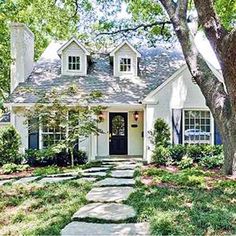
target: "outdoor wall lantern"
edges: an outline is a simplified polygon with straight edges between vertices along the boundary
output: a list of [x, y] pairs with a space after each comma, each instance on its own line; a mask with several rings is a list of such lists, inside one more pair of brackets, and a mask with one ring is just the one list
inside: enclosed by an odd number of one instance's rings
[[136, 110], [133, 114], [134, 120], [137, 121], [139, 117], [139, 114]]
[[104, 115], [102, 111], [100, 111], [98, 115], [98, 118], [101, 123], [104, 119]]

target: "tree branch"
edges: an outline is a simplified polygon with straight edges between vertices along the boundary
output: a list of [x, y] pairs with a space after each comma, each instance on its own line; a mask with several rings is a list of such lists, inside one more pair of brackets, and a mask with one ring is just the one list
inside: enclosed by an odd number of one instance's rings
[[203, 0], [205, 1], [199, 0], [194, 0], [194, 3], [198, 13], [199, 21], [200, 25], [202, 25], [205, 33], [213, 48], [213, 49], [217, 55], [217, 53], [221, 54], [223, 47], [222, 42], [223, 38], [227, 35], [227, 31], [223, 26], [220, 21], [214, 9], [213, 0]]
[[[199, 53], [194, 41], [193, 37], [188, 26], [187, 19], [187, 10], [188, 0], [178, 0], [176, 3], [171, 0], [160, 0], [166, 11], [173, 25], [176, 34], [182, 47], [184, 56], [190, 72], [193, 77], [199, 86], [208, 103], [208, 105], [213, 113], [219, 114], [224, 113], [225, 105], [228, 101], [228, 96], [225, 91], [222, 83], [218, 80], [217, 80], [205, 61]], [[217, 99], [218, 105], [215, 104], [216, 100], [215, 97], [218, 96], [224, 98], [219, 103], [219, 99]]]
[[136, 31], [141, 28], [143, 28], [145, 30], [149, 28], [151, 28], [155, 26], [160, 25], [162, 26], [162, 30], [166, 24], [172, 24], [171, 21], [156, 21], [156, 22], [148, 24], [141, 24], [134, 27], [132, 27], [124, 28], [119, 30], [108, 32], [102, 32], [96, 35], [96, 37], [104, 35], [113, 35], [121, 33], [126, 33], [132, 31]]

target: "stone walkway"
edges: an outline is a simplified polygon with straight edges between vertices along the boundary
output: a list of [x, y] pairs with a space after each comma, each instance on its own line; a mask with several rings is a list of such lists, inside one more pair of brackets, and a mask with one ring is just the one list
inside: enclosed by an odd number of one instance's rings
[[[127, 159], [122, 160], [120, 159], [116, 160], [106, 159], [103, 163], [104, 168], [91, 168], [86, 170], [83, 174], [83, 176], [106, 176], [106, 178], [94, 183], [94, 186], [87, 195], [86, 198], [89, 203], [78, 210], [72, 217], [72, 222], [67, 225], [62, 229], [61, 234], [63, 236], [75, 235], [82, 236], [93, 236], [97, 235], [102, 236], [118, 236], [149, 235], [149, 223], [125, 223], [128, 222], [135, 222], [136, 213], [133, 207], [123, 204], [122, 202], [128, 199], [134, 188], [135, 181], [133, 177], [135, 168], [138, 165], [134, 162], [127, 162]], [[109, 173], [110, 168], [114, 169]]]
[[[97, 235], [102, 236], [120, 236], [149, 235], [149, 223], [129, 223], [131, 222], [135, 222], [136, 217], [136, 213], [133, 207], [123, 204], [134, 190], [135, 181], [133, 176], [136, 166], [142, 165], [134, 160], [120, 159], [122, 158], [114, 159], [103, 160], [101, 167], [92, 167], [84, 170], [80, 173], [73, 172], [50, 175], [43, 177], [43, 178], [39, 176], [23, 177], [19, 179], [0, 180], [0, 186], [10, 183], [15, 185], [26, 184], [33, 182], [41, 184], [56, 183], [69, 180], [78, 179], [82, 181], [87, 181], [94, 182], [93, 187], [86, 197], [88, 204], [79, 209], [74, 214], [72, 218], [72, 222], [65, 226], [65, 228], [61, 230], [61, 235], [65, 236], [69, 235], [88, 236], [93, 236]], [[101, 179], [98, 182], [97, 179]]]

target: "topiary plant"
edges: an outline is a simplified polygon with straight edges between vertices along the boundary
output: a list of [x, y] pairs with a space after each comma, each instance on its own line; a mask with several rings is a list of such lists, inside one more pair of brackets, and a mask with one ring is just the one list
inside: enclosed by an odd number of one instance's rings
[[170, 129], [168, 125], [163, 119], [159, 118], [155, 121], [154, 126], [154, 128], [151, 134], [153, 138], [153, 143], [154, 141], [155, 146], [161, 146], [165, 147], [169, 146], [170, 142]]
[[22, 155], [20, 155], [19, 150], [21, 143], [20, 136], [16, 130], [12, 125], [9, 125], [0, 129], [0, 165], [2, 165], [8, 163], [13, 163], [18, 164], [20, 163], [22, 159]]

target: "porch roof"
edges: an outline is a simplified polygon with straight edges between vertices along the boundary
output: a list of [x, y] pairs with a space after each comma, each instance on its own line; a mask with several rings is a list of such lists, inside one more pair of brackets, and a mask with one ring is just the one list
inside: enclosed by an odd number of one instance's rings
[[[33, 103], [37, 102], [40, 96], [55, 89], [60, 91], [65, 91], [65, 89], [74, 84], [78, 86], [82, 94], [91, 92], [95, 90], [101, 91], [103, 95], [102, 99], [95, 101], [95, 103], [118, 104], [138, 104], [148, 94], [160, 85], [167, 79], [185, 63], [180, 47], [176, 45], [169, 46], [168, 48], [160, 44], [159, 47], [153, 48], [140, 48], [139, 50], [142, 55], [140, 59], [139, 68], [140, 72], [138, 77], [122, 78], [114, 77], [108, 54], [98, 54], [93, 56], [93, 62], [89, 69], [87, 76], [71, 76], [61, 75], [61, 61], [56, 51], [62, 46], [64, 42], [52, 42], [47, 48], [40, 58], [36, 63], [32, 72], [28, 79], [24, 82], [19, 84], [13, 92], [8, 98], [5, 103], [11, 103], [20, 104]], [[81, 100], [81, 96], [68, 96], [64, 99], [66, 103], [76, 103]]]

